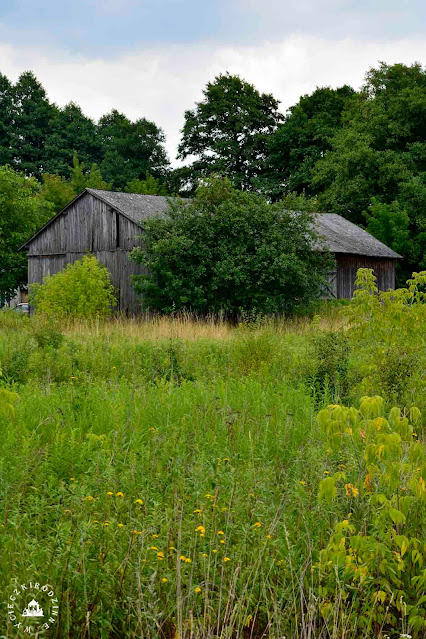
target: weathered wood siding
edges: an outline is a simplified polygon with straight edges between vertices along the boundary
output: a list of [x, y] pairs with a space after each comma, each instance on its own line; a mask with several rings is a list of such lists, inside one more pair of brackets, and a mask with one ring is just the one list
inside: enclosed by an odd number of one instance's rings
[[118, 213], [108, 205], [86, 193], [59, 216], [29, 244], [28, 257], [28, 277], [29, 285], [36, 282], [41, 283], [46, 275], [52, 275], [60, 271], [69, 263], [73, 263], [87, 253], [91, 253], [108, 269], [113, 284], [117, 291], [120, 309], [136, 312], [140, 309], [141, 302], [131, 286], [130, 276], [143, 273], [147, 270], [128, 259], [129, 251], [140, 243], [136, 238], [140, 233], [139, 226]]
[[341, 298], [350, 299], [353, 295], [355, 288], [355, 281], [358, 268], [372, 268], [377, 279], [377, 285], [380, 290], [384, 291], [395, 288], [395, 259], [370, 257], [358, 255], [344, 254], [336, 254], [337, 272], [337, 298]]

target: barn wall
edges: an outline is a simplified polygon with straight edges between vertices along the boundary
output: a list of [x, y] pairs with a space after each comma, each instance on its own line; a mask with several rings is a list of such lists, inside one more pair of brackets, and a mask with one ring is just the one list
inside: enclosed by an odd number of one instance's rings
[[337, 270], [337, 297], [340, 298], [350, 299], [353, 295], [355, 288], [355, 281], [358, 268], [372, 268], [377, 279], [377, 285], [380, 290], [384, 291], [395, 288], [395, 259], [370, 257], [358, 255], [344, 254], [336, 254]]
[[111, 276], [111, 280], [117, 291], [120, 309], [135, 312], [140, 309], [140, 300], [131, 287], [130, 275], [147, 272], [142, 266], [128, 260], [129, 251], [140, 243], [136, 238], [140, 233], [139, 226], [116, 212], [108, 205], [102, 202], [87, 192], [55, 220], [30, 243], [28, 254], [28, 283], [42, 283], [44, 277], [59, 272], [69, 263], [73, 263], [89, 252], [105, 265]]

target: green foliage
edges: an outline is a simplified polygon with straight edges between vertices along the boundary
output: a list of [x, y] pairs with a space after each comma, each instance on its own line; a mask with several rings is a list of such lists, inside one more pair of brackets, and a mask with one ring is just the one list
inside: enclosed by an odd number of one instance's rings
[[42, 173], [42, 184], [40, 190], [40, 199], [50, 204], [52, 208], [52, 212], [56, 213], [64, 208], [77, 194], [72, 184], [67, 179], [60, 176], [61, 175]]
[[424, 327], [426, 320], [425, 288], [426, 282], [426, 272], [414, 273], [406, 287], [387, 292], [378, 291], [372, 269], [359, 269], [356, 282], [357, 288], [352, 301], [343, 311], [350, 321], [349, 337], [354, 346], [359, 349], [358, 368], [362, 376], [361, 392], [372, 394], [383, 394], [396, 403], [409, 405], [412, 397], [421, 393], [423, 373], [426, 364]]
[[71, 170], [77, 156], [84, 165], [91, 166], [99, 162], [102, 158], [102, 151], [100, 142], [98, 138], [96, 126], [92, 120], [84, 115], [80, 107], [72, 102], [56, 112], [50, 123], [49, 130], [45, 143], [44, 160], [43, 168], [46, 173], [59, 175], [66, 178], [71, 177]]
[[147, 180], [149, 173], [156, 178], [164, 177], [167, 171], [169, 163], [164, 146], [165, 137], [161, 129], [152, 122], [142, 118], [132, 123], [125, 115], [114, 110], [99, 120], [98, 131], [103, 151], [103, 157], [100, 167], [103, 177], [112, 183], [114, 189], [123, 190], [131, 180]]
[[266, 153], [266, 145], [268, 137], [276, 128], [281, 118], [278, 112], [278, 101], [268, 94], [261, 94], [250, 84], [235, 76], [225, 74], [217, 76], [214, 81], [208, 83], [203, 93], [205, 98], [196, 105], [195, 109], [186, 111], [182, 139], [179, 146], [179, 157], [184, 159], [191, 155], [197, 157], [188, 172], [187, 177], [191, 192], [197, 188], [199, 178], [215, 173], [228, 177], [235, 187], [241, 189], [252, 189], [254, 180], [259, 176]]
[[145, 306], [165, 312], [186, 309], [199, 313], [222, 312], [233, 317], [246, 310], [269, 313], [280, 312], [290, 313], [317, 296], [329, 266], [327, 257], [311, 250], [316, 237], [310, 214], [302, 211], [296, 215], [284, 210], [282, 204], [270, 205], [261, 196], [234, 190], [228, 180], [214, 178], [201, 187], [191, 202], [171, 201], [168, 218], [146, 220], [143, 224], [143, 249], [135, 248], [131, 255], [132, 259], [147, 266], [149, 275], [133, 276], [133, 284], [143, 295]]
[[331, 149], [316, 165], [313, 177], [314, 192], [320, 192], [320, 202], [323, 209], [341, 214], [359, 225], [369, 219], [370, 229], [379, 233], [380, 239], [386, 237], [391, 247], [402, 252], [405, 259], [405, 269], [416, 268], [425, 268], [425, 205], [426, 199], [425, 174], [425, 145], [426, 127], [424, 116], [426, 97], [426, 72], [418, 63], [408, 67], [402, 64], [388, 65], [383, 63], [376, 69], [371, 69], [367, 75], [364, 89], [351, 102], [343, 117], [345, 125], [331, 140]]
[[343, 126], [342, 115], [354, 93], [352, 88], [346, 85], [338, 89], [324, 88], [318, 88], [310, 95], [303, 96], [296, 105], [290, 108], [282, 123], [268, 141], [268, 156], [266, 162], [267, 171], [259, 182], [263, 191], [275, 199], [280, 199], [287, 193], [293, 191], [300, 193], [306, 192], [312, 195], [314, 191], [312, 187], [312, 170], [315, 164], [331, 147], [331, 141], [335, 134]]
[[34, 178], [26, 178], [22, 173], [18, 173], [8, 166], [0, 167], [0, 296], [7, 299], [13, 296], [15, 289], [19, 286], [27, 283], [27, 257], [25, 252], [18, 253], [19, 247], [43, 224], [48, 220], [51, 214], [51, 209], [44, 200], [39, 199], [39, 185]]
[[44, 278], [43, 284], [34, 284], [31, 289], [31, 303], [35, 305], [36, 313], [41, 316], [57, 320], [61, 319], [84, 318], [95, 318], [104, 317], [110, 314], [111, 309], [116, 303], [113, 286], [110, 282], [109, 274], [105, 266], [101, 265], [95, 257], [87, 255], [80, 260], [66, 266], [64, 270], [54, 275]]
[[12, 163], [13, 156], [12, 153], [13, 102], [13, 90], [12, 85], [6, 76], [0, 73], [0, 166]]
[[136, 178], [130, 181], [126, 186], [124, 190], [129, 193], [137, 193], [163, 196], [168, 195], [166, 185], [156, 178], [148, 173], [145, 180], [141, 180]]
[[420, 425], [421, 415], [417, 407], [412, 407], [408, 416], [402, 414], [399, 408], [393, 407], [385, 418], [383, 397], [361, 397], [359, 410], [333, 404], [318, 414], [318, 423], [328, 446], [342, 462], [339, 467], [345, 470], [321, 480], [318, 497], [330, 506], [337, 499], [347, 514], [343, 521], [337, 523], [326, 547], [321, 551], [318, 565], [321, 597], [321, 611], [327, 621], [335, 617], [339, 602], [343, 601], [341, 624], [358, 633], [370, 633], [380, 628], [382, 632], [389, 632], [408, 626], [421, 636], [426, 626], [426, 600], [424, 596], [425, 578], [426, 546], [424, 542], [424, 525], [426, 521], [426, 450], [417, 440], [415, 429]]
[[[406, 378], [407, 407], [398, 409], [389, 396], [366, 396], [353, 385], [353, 405], [323, 405], [317, 415], [310, 387], [312, 377], [321, 367], [330, 376], [349, 351], [348, 377], [374, 366], [386, 333], [406, 347], [410, 338], [420, 352], [425, 296], [421, 276], [414, 276], [405, 293], [394, 292], [391, 298], [404, 298], [402, 331], [393, 308], [394, 328], [382, 299], [375, 309], [378, 295], [370, 272], [360, 271], [358, 296], [346, 306], [350, 324], [325, 311], [313, 322], [267, 320], [262, 314], [246, 313], [244, 323], [234, 328], [219, 322], [191, 322], [187, 317], [48, 324], [38, 316], [24, 317], [10, 312], [0, 313], [0, 389], [0, 451], [1, 499], [0, 592], [9, 592], [13, 576], [21, 583], [46, 573], [60, 601], [61, 631], [69, 636], [90, 635], [156, 639], [162, 636], [200, 637], [227, 636], [316, 637], [398, 639], [401, 634], [423, 639], [425, 627], [425, 580], [426, 462], [424, 412], [426, 405], [424, 381], [413, 388], [412, 377]], [[6, 599], [0, 602], [0, 614], [7, 616]], [[17, 385], [19, 397], [9, 397]]]
[[103, 179], [99, 169], [96, 164], [93, 164], [89, 170], [86, 168], [85, 164], [80, 162], [75, 151], [73, 157], [73, 165], [70, 177], [70, 182], [74, 190], [74, 194], [79, 194], [86, 188], [90, 188], [106, 190], [111, 190], [112, 184], [105, 182]]
[[13, 89], [13, 127], [12, 150], [13, 161], [16, 168], [28, 175], [40, 178], [44, 163], [46, 138], [50, 129], [50, 122], [56, 111], [56, 107], [50, 104], [43, 87], [32, 72], [28, 71], [21, 74]]

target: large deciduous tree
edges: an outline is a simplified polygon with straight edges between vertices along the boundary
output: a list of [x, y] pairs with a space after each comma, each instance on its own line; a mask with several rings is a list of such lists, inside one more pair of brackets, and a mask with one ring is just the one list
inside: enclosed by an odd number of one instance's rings
[[24, 171], [27, 176], [34, 176], [39, 178], [44, 169], [45, 155], [45, 143], [50, 131], [51, 121], [58, 109], [49, 102], [43, 87], [32, 72], [24, 72], [19, 78], [13, 89], [13, 129], [12, 150], [14, 163], [17, 169]]
[[331, 140], [335, 134], [342, 126], [342, 114], [354, 92], [352, 88], [346, 85], [338, 89], [324, 88], [318, 88], [310, 95], [303, 96], [297, 104], [289, 109], [284, 121], [269, 139], [265, 173], [258, 185], [261, 189], [274, 199], [278, 199], [288, 192], [292, 192], [312, 194], [314, 190], [312, 186], [312, 170], [315, 164], [331, 147]]
[[371, 69], [367, 75], [364, 87], [344, 115], [345, 125], [333, 138], [330, 149], [316, 165], [313, 178], [313, 188], [320, 193], [319, 197], [322, 209], [341, 214], [357, 224], [366, 224], [376, 236], [404, 255], [406, 272], [401, 273], [403, 277], [414, 268], [426, 268], [426, 71], [418, 64], [407, 66], [402, 64], [388, 65], [383, 63], [376, 69]]
[[114, 188], [124, 189], [128, 183], [135, 179], [144, 180], [150, 175], [156, 178], [165, 179], [169, 164], [166, 151], [164, 147], [165, 137], [161, 129], [154, 123], [144, 118], [131, 122], [125, 115], [114, 110], [99, 120], [98, 129], [103, 150], [103, 159], [100, 166], [101, 172], [106, 181], [112, 182]]
[[11, 163], [13, 158], [12, 149], [13, 106], [13, 89], [12, 85], [6, 76], [0, 73], [0, 166]]
[[80, 107], [74, 103], [70, 103], [63, 108], [56, 111], [50, 123], [49, 133], [46, 137], [43, 168], [46, 173], [58, 174], [64, 177], [70, 177], [72, 168], [74, 152], [76, 153], [80, 161], [89, 166], [95, 163], [99, 163], [102, 158], [100, 141], [98, 139], [96, 125], [91, 119], [84, 115]]
[[17, 287], [27, 282], [27, 256], [25, 252], [18, 252], [18, 248], [44, 223], [48, 220], [52, 213], [51, 207], [38, 196], [40, 185], [34, 178], [28, 178], [22, 173], [17, 172], [8, 166], [0, 168], [0, 296], [7, 299], [11, 297]]
[[231, 318], [246, 310], [269, 313], [290, 312], [316, 297], [330, 264], [328, 257], [312, 250], [316, 237], [311, 212], [291, 213], [281, 202], [271, 206], [261, 195], [234, 190], [229, 180], [213, 178], [200, 188], [192, 201], [178, 200], [172, 204], [167, 218], [152, 218], [143, 222], [143, 249], [138, 248], [133, 250], [131, 259], [146, 266], [150, 274], [133, 277], [135, 289], [142, 292], [145, 306], [165, 312], [183, 309], [199, 313], [223, 312]]
[[205, 87], [203, 100], [196, 104], [195, 108], [185, 112], [185, 120], [178, 152], [181, 160], [195, 155], [195, 159], [185, 177], [191, 191], [195, 189], [199, 178], [215, 173], [228, 177], [236, 188], [250, 190], [261, 173], [266, 156], [268, 136], [275, 131], [282, 117], [278, 111], [278, 102], [271, 94], [260, 94], [255, 87], [237, 76], [227, 74], [219, 76]]

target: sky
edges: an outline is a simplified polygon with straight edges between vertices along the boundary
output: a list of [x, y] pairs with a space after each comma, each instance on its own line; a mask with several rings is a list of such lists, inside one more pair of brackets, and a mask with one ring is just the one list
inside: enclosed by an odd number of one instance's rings
[[203, 87], [220, 73], [235, 73], [256, 86], [259, 91], [271, 93], [281, 101], [280, 108], [283, 113], [302, 96], [320, 86], [336, 87], [346, 84], [359, 88], [368, 69], [380, 62], [426, 63], [426, 3], [421, 0], [41, 0], [0, 0], [0, 71], [15, 81], [24, 70], [32, 70], [44, 86], [51, 101], [61, 106], [71, 101], [78, 103], [86, 114], [96, 119], [114, 107], [133, 119], [145, 117], [160, 125], [166, 135], [166, 145], [172, 164], [177, 164], [175, 157], [186, 110], [192, 108], [202, 97]]

